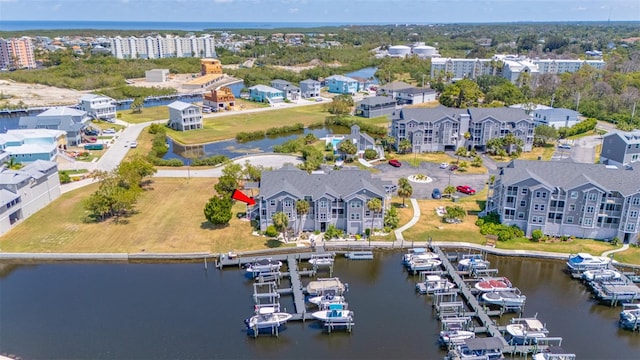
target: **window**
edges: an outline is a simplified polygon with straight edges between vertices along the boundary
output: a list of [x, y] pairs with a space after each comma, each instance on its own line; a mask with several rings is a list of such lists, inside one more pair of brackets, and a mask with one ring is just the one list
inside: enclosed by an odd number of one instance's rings
[[525, 216], [524, 212], [519, 212], [518, 215], [518, 219], [524, 219], [524, 214]]
[[352, 201], [350, 204], [351, 208], [360, 208], [361, 206], [361, 202], [359, 201]]
[[576, 191], [571, 191], [570, 196], [571, 199], [577, 199], [578, 197], [578, 192]]
[[628, 223], [626, 226], [626, 230], [629, 231], [634, 231], [635, 229], [635, 224], [631, 223]]
[[632, 199], [632, 205], [640, 205], [640, 197], [635, 197], [633, 198]]
[[522, 188], [521, 191], [521, 195], [527, 195], [528, 191], [528, 189], [526, 188]]
[[539, 211], [539, 204], [534, 204], [534, 211]]
[[547, 192], [542, 192], [541, 194], [543, 199], [546, 199], [547, 197]]
[[360, 220], [360, 214], [358, 213], [351, 213], [350, 215], [350, 219], [353, 220]]
[[276, 200], [270, 200], [270, 206], [275, 206], [276, 204]]
[[592, 219], [585, 218], [584, 220], [583, 218], [583, 225], [587, 225], [588, 226], [592, 225]]
[[326, 213], [323, 213], [319, 214], [319, 220], [324, 221], [328, 220], [327, 219], [327, 215]]
[[540, 211], [545, 211], [545, 206], [546, 208], [545, 204], [540, 204]]
[[569, 207], [569, 211], [575, 211], [576, 207], [576, 205], [574, 204], [570, 204]]
[[593, 213], [595, 209], [594, 208], [593, 206], [588, 206], [587, 209], [587, 213]]
[[284, 200], [284, 206], [287, 207], [291, 207], [292, 205], [292, 201], [291, 199], [288, 199]]
[[520, 202], [520, 206], [522, 207], [526, 207], [526, 202], [527, 201], [523, 200]]
[[325, 200], [320, 200], [319, 203], [319, 207], [322, 208], [326, 208], [327, 206], [327, 201]]
[[597, 193], [589, 193], [588, 198], [591, 201], [596, 201], [597, 199]]
[[536, 191], [535, 193], [535, 197], [538, 198], [542, 197], [541, 196], [541, 192], [540, 191]]
[[365, 210], [365, 217], [370, 217], [371, 215], [371, 211], [367, 210], [366, 212]]
[[638, 216], [638, 212], [637, 210], [633, 210], [629, 212], [629, 217], [634, 218], [636, 218]]
[[573, 216], [569, 216], [566, 218], [566, 222], [570, 224], [574, 223], [573, 222]]

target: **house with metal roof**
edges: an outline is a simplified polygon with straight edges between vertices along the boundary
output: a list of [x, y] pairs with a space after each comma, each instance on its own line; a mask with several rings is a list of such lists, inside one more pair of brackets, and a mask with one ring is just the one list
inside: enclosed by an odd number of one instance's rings
[[285, 96], [283, 91], [269, 86], [259, 84], [249, 88], [249, 99], [252, 101], [270, 103], [268, 104], [284, 102]]
[[12, 170], [5, 167], [0, 167], [0, 235], [8, 232], [16, 225], [46, 206], [51, 202], [59, 197], [61, 193], [57, 165], [55, 162], [41, 160], [37, 160], [18, 170]]
[[318, 80], [308, 79], [302, 81], [299, 83], [301, 91], [301, 98], [312, 98], [319, 97], [321, 89], [321, 84]]
[[640, 130], [636, 130], [632, 132], [613, 131], [604, 135], [602, 145], [600, 156], [600, 162], [606, 164], [627, 166], [637, 162], [640, 160]]
[[344, 94], [355, 95], [359, 90], [359, 85], [358, 81], [352, 78], [341, 75], [333, 75], [326, 78], [325, 82], [329, 89], [327, 90], [331, 93]]
[[108, 120], [109, 119], [116, 119], [116, 108], [114, 99], [107, 96], [92, 94], [86, 94], [81, 97], [79, 106], [80, 110], [86, 111], [88, 115], [96, 119]]
[[[261, 231], [266, 230], [268, 226], [273, 224], [272, 217], [276, 212], [284, 212], [290, 221], [288, 226], [296, 231], [326, 231], [330, 224], [350, 234], [363, 234], [367, 228], [381, 229], [384, 225], [384, 215], [389, 205], [393, 184], [373, 177], [369, 172], [356, 169], [329, 170], [310, 173], [289, 165], [277, 170], [263, 171], [259, 186], [260, 190], [255, 209]], [[383, 205], [382, 211], [375, 213], [367, 208], [367, 202], [374, 198], [380, 199]], [[296, 209], [296, 201], [307, 201], [310, 205], [309, 214], [297, 214]]]
[[66, 145], [66, 133], [60, 130], [40, 129], [13, 129], [4, 134], [0, 134], [0, 150], [6, 153], [17, 162], [22, 163], [33, 162], [37, 160], [55, 161], [58, 153], [58, 149], [63, 149]]
[[396, 107], [396, 100], [390, 97], [386, 96], [374, 96], [370, 97], [367, 97], [357, 103], [355, 110], [355, 114], [367, 118], [372, 118], [382, 116], [390, 115], [395, 111]]
[[377, 90], [376, 95], [381, 96], [389, 96], [395, 99], [399, 91], [407, 89], [414, 87], [407, 83], [400, 81], [394, 81], [379, 87]]
[[175, 130], [181, 131], [202, 129], [203, 124], [201, 108], [193, 104], [180, 101], [175, 101], [167, 106], [169, 110], [169, 127]]
[[565, 161], [555, 161], [549, 162], [514, 160], [499, 167], [495, 175], [495, 182], [490, 185], [485, 212], [498, 214], [503, 224], [519, 226], [529, 237], [536, 228], [548, 235], [610, 240], [616, 237], [626, 243], [638, 243], [638, 233], [640, 214], [640, 170], [600, 164], [588, 164]]
[[574, 110], [563, 108], [550, 108], [548, 109], [536, 109], [531, 112], [536, 126], [541, 125], [545, 125], [554, 127], [558, 129], [562, 127], [571, 127], [577, 124], [580, 120], [580, 113]]
[[87, 125], [91, 118], [85, 111], [67, 107], [53, 107], [35, 116], [30, 116], [20, 117], [18, 129], [42, 129], [61, 130], [66, 132], [68, 144], [72, 146], [76, 146], [82, 143], [82, 131]]
[[436, 101], [436, 91], [431, 89], [410, 87], [405, 89], [398, 90], [395, 97], [399, 105], [413, 105]]

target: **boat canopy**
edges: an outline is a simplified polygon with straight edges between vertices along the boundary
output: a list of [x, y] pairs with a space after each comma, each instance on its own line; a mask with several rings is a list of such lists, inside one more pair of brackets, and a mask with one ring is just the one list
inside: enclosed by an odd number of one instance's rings
[[544, 326], [539, 320], [535, 319], [526, 319], [525, 321], [527, 325], [528, 328], [532, 330], [539, 331], [544, 330]]
[[273, 314], [275, 311], [276, 310], [272, 307], [263, 307], [259, 308], [259, 314], [262, 315]]
[[486, 350], [503, 349], [503, 343], [498, 338], [492, 337], [486, 338], [479, 338], [465, 339], [465, 345], [472, 351], [482, 350]]
[[329, 310], [342, 310], [344, 307], [342, 303], [336, 303], [334, 304], [330, 304], [329, 306]]

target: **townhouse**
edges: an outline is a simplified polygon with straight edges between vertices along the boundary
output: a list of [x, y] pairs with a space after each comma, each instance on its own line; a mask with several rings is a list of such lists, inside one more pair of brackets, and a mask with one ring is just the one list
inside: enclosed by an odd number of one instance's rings
[[605, 164], [616, 165], [622, 165], [627, 166], [639, 161], [640, 159], [640, 130], [636, 130], [632, 132], [628, 132], [614, 131], [606, 134], [603, 139], [600, 157], [600, 162]]
[[[273, 224], [272, 215], [278, 212], [284, 212], [289, 218], [288, 227], [296, 230], [325, 232], [330, 224], [350, 234], [363, 234], [367, 228], [384, 228], [384, 215], [390, 203], [391, 192], [395, 189], [391, 183], [372, 177], [369, 172], [357, 169], [327, 170], [310, 174], [290, 165], [277, 170], [263, 171], [260, 183], [260, 191], [254, 211], [254, 216], [257, 216], [261, 231], [266, 230], [268, 226]], [[381, 211], [373, 212], [367, 208], [367, 202], [374, 198], [380, 199], [383, 205]], [[296, 202], [301, 200], [309, 202], [310, 206], [308, 214], [298, 214], [296, 210]]]
[[95, 119], [107, 120], [116, 118], [116, 108], [114, 99], [106, 96], [93, 94], [85, 94], [80, 99], [79, 109], [84, 111]]

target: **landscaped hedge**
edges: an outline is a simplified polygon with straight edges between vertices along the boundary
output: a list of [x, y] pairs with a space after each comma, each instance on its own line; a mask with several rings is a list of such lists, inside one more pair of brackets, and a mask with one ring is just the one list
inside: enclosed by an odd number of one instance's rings
[[304, 130], [304, 124], [300, 123], [296, 123], [296, 124], [288, 126], [276, 127], [270, 128], [266, 130], [265, 134], [268, 136], [273, 136], [287, 133], [296, 131], [300, 131]]
[[255, 140], [263, 139], [265, 136], [265, 132], [263, 131], [255, 131], [253, 132], [241, 132], [237, 133], [236, 138], [237, 142], [245, 142]]
[[216, 156], [211, 156], [206, 158], [200, 159], [196, 159], [192, 160], [191, 165], [192, 166], [213, 166], [221, 164], [227, 161], [228, 159], [226, 156], [222, 155], [214, 155]]
[[349, 128], [354, 125], [358, 125], [360, 127], [360, 131], [368, 134], [373, 137], [382, 138], [387, 135], [387, 130], [386, 128], [368, 124], [366, 124], [361, 121], [356, 119], [337, 116], [328, 116], [325, 121], [325, 125], [334, 125], [343, 126]]

